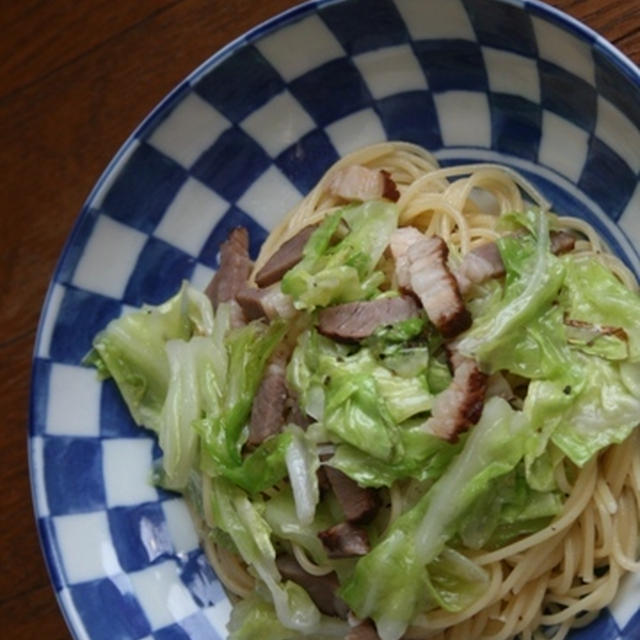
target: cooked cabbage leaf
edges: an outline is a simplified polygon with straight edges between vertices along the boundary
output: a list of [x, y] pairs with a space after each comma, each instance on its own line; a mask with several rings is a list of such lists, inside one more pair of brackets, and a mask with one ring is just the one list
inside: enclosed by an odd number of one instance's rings
[[[552, 338], [556, 332], [547, 333], [544, 326], [544, 318], [559, 290], [564, 278], [564, 264], [550, 252], [548, 222], [545, 213], [532, 209], [521, 217], [535, 232], [535, 236], [507, 235], [497, 241], [506, 272], [503, 296], [488, 307], [483, 314], [475, 318], [471, 327], [461, 338], [457, 345], [460, 352], [479, 361], [490, 374], [504, 367], [518, 374], [524, 373], [537, 357], [557, 356]], [[510, 360], [507, 354], [522, 341], [526, 342], [520, 349], [523, 361]]]
[[[633, 384], [628, 384], [626, 377], [631, 369], [635, 369], [634, 375], [637, 380], [640, 375], [640, 363], [628, 363], [624, 376], [618, 363], [594, 356], [579, 356], [585, 372], [585, 384], [573, 402], [567, 407], [551, 437], [554, 444], [559, 448], [576, 464], [582, 466], [600, 450], [614, 443], [622, 442], [640, 422], [640, 395]], [[556, 395], [564, 391], [556, 390]]]
[[394, 348], [391, 367], [412, 368], [397, 373], [386, 366], [386, 360], [376, 358], [370, 347], [362, 347], [355, 351], [320, 335], [315, 331], [307, 331], [300, 339], [287, 370], [288, 381], [295, 391], [303, 409], [317, 420], [321, 420], [328, 433], [341, 442], [347, 443], [380, 460], [391, 461], [401, 455], [400, 440], [397, 425], [418, 414], [428, 411], [432, 407], [433, 396], [429, 390], [427, 380], [428, 353], [424, 350], [417, 356], [404, 351], [401, 343]]
[[[605, 267], [593, 258], [579, 258], [569, 254], [563, 258], [566, 274], [566, 282], [559, 302], [565, 309], [569, 319], [583, 322], [589, 325], [623, 329], [628, 341], [628, 355], [631, 362], [640, 362], [640, 294], [627, 288]], [[616, 349], [619, 354], [612, 359], [619, 359], [620, 350], [625, 340], [612, 336], [601, 345], [602, 352], [596, 354], [605, 357], [611, 357], [610, 349]]]
[[225, 341], [228, 355], [228, 366], [221, 393], [221, 402], [220, 411], [212, 413], [193, 423], [202, 440], [202, 465], [212, 475], [224, 474], [225, 469], [240, 466], [243, 462], [241, 451], [247, 435], [245, 428], [251, 409], [254, 397], [262, 377], [267, 360], [284, 334], [287, 326], [279, 320], [268, 325], [255, 321], [228, 334]]
[[430, 572], [430, 566], [444, 551], [447, 543], [455, 534], [461, 518], [484, 493], [490, 489], [493, 480], [512, 471], [524, 455], [524, 442], [528, 424], [520, 412], [516, 412], [501, 398], [492, 398], [486, 403], [480, 420], [471, 431], [463, 449], [433, 486], [413, 507], [398, 518], [371, 552], [358, 561], [353, 576], [341, 587], [340, 594], [360, 618], [373, 617], [381, 640], [399, 640], [418, 610], [425, 604], [425, 598], [439, 598], [439, 604], [455, 611], [467, 604], [470, 593], [477, 595], [480, 571], [466, 573], [474, 576], [473, 580], [462, 581], [457, 598], [438, 589], [438, 580]]
[[136, 423], [156, 431], [160, 430], [162, 419], [161, 415], [167, 392], [171, 375], [169, 363], [165, 348], [167, 341], [173, 339], [187, 340], [196, 332], [209, 332], [212, 326], [213, 311], [207, 297], [190, 286], [185, 282], [177, 294], [161, 305], [153, 306], [145, 305], [139, 310], [128, 313], [112, 321], [95, 336], [91, 350], [84, 359], [84, 363], [95, 366], [102, 378], [113, 378]]
[[[281, 288], [284, 293], [292, 296], [295, 308], [311, 310], [328, 305], [371, 298], [377, 291], [385, 276], [375, 268], [397, 224], [398, 212], [395, 204], [381, 200], [367, 202], [354, 206], [348, 206], [329, 215], [312, 234], [304, 248], [302, 260], [287, 272], [282, 279]], [[331, 243], [342, 219], [348, 225], [348, 233], [334, 244]]]
[[397, 480], [404, 478], [412, 478], [422, 482], [439, 478], [447, 466], [462, 447], [465, 439], [461, 438], [457, 443], [453, 444], [424, 431], [422, 420], [413, 424], [408, 423], [401, 426], [398, 431], [402, 455], [391, 461], [382, 461], [349, 444], [339, 444], [334, 455], [328, 463], [343, 472], [362, 486], [379, 488], [385, 486], [389, 487]]
[[259, 511], [256, 503], [251, 501], [242, 490], [223, 478], [212, 478], [211, 506], [214, 520], [217, 526], [228, 534], [244, 559], [267, 588], [281, 624], [287, 628], [304, 632], [314, 630], [320, 621], [320, 612], [302, 587], [290, 581], [283, 582], [275, 562], [276, 553], [271, 540], [271, 529]]

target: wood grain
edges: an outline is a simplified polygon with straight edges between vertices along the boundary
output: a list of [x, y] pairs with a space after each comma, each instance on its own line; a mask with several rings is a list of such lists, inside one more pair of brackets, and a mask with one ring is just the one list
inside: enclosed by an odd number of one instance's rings
[[[215, 2], [204, 0], [54, 0], [0, 0], [0, 283], [0, 392], [3, 426], [0, 454], [0, 614], [5, 638], [63, 640], [70, 637], [51, 589], [38, 542], [29, 490], [26, 444], [30, 363], [39, 314], [51, 274], [75, 218], [91, 188], [111, 157], [142, 118], [186, 75], [212, 53], [253, 26], [296, 3], [291, 0], [232, 0]], [[636, 64], [640, 63], [640, 6], [636, 0], [556, 0], [552, 4], [581, 20], [617, 45]]]

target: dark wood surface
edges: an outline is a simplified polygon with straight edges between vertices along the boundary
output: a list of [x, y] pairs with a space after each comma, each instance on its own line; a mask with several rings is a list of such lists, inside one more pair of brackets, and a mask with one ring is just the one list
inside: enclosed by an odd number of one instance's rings
[[[0, 617], [4, 639], [64, 640], [70, 637], [51, 588], [37, 538], [30, 495], [26, 449], [28, 400], [31, 356], [40, 310], [52, 271], [75, 218], [96, 179], [130, 132], [171, 88], [213, 52], [249, 28], [297, 3], [291, 0], [19, 0], [0, 0], [0, 283], [0, 400], [2, 428], [0, 443]], [[556, 0], [553, 4], [594, 28], [640, 65], [640, 0]]]

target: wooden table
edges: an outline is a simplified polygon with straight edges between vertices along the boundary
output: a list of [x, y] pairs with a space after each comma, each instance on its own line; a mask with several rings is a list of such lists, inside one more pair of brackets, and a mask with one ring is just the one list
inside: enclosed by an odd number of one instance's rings
[[[31, 504], [26, 453], [27, 417], [31, 354], [41, 305], [52, 271], [75, 218], [97, 177], [131, 131], [170, 89], [213, 52], [249, 28], [295, 4], [293, 0], [71, 0], [0, 0], [0, 327], [0, 389], [2, 428], [0, 467], [0, 616], [3, 637], [12, 640], [62, 640], [70, 637], [57, 606], [38, 543]], [[555, 0], [553, 4], [593, 27], [640, 65], [640, 0]]]

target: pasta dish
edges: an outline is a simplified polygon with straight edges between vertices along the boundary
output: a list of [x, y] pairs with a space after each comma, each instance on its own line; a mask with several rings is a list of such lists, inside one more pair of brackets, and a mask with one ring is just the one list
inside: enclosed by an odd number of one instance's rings
[[231, 640], [346, 639], [350, 640], [564, 638], [571, 628], [588, 625], [615, 596], [624, 573], [639, 570], [640, 456], [636, 427], [640, 421], [640, 298], [635, 277], [586, 222], [559, 214], [518, 172], [492, 164], [441, 167], [427, 150], [407, 143], [389, 142], [363, 148], [338, 161], [269, 235], [255, 260], [250, 257], [247, 229], [234, 228], [220, 250], [218, 271], [204, 293], [185, 283], [171, 300], [114, 319], [96, 338], [86, 361], [115, 382], [136, 423], [155, 432], [164, 453], [153, 480], [185, 496], [210, 563], [235, 604], [228, 628]]

